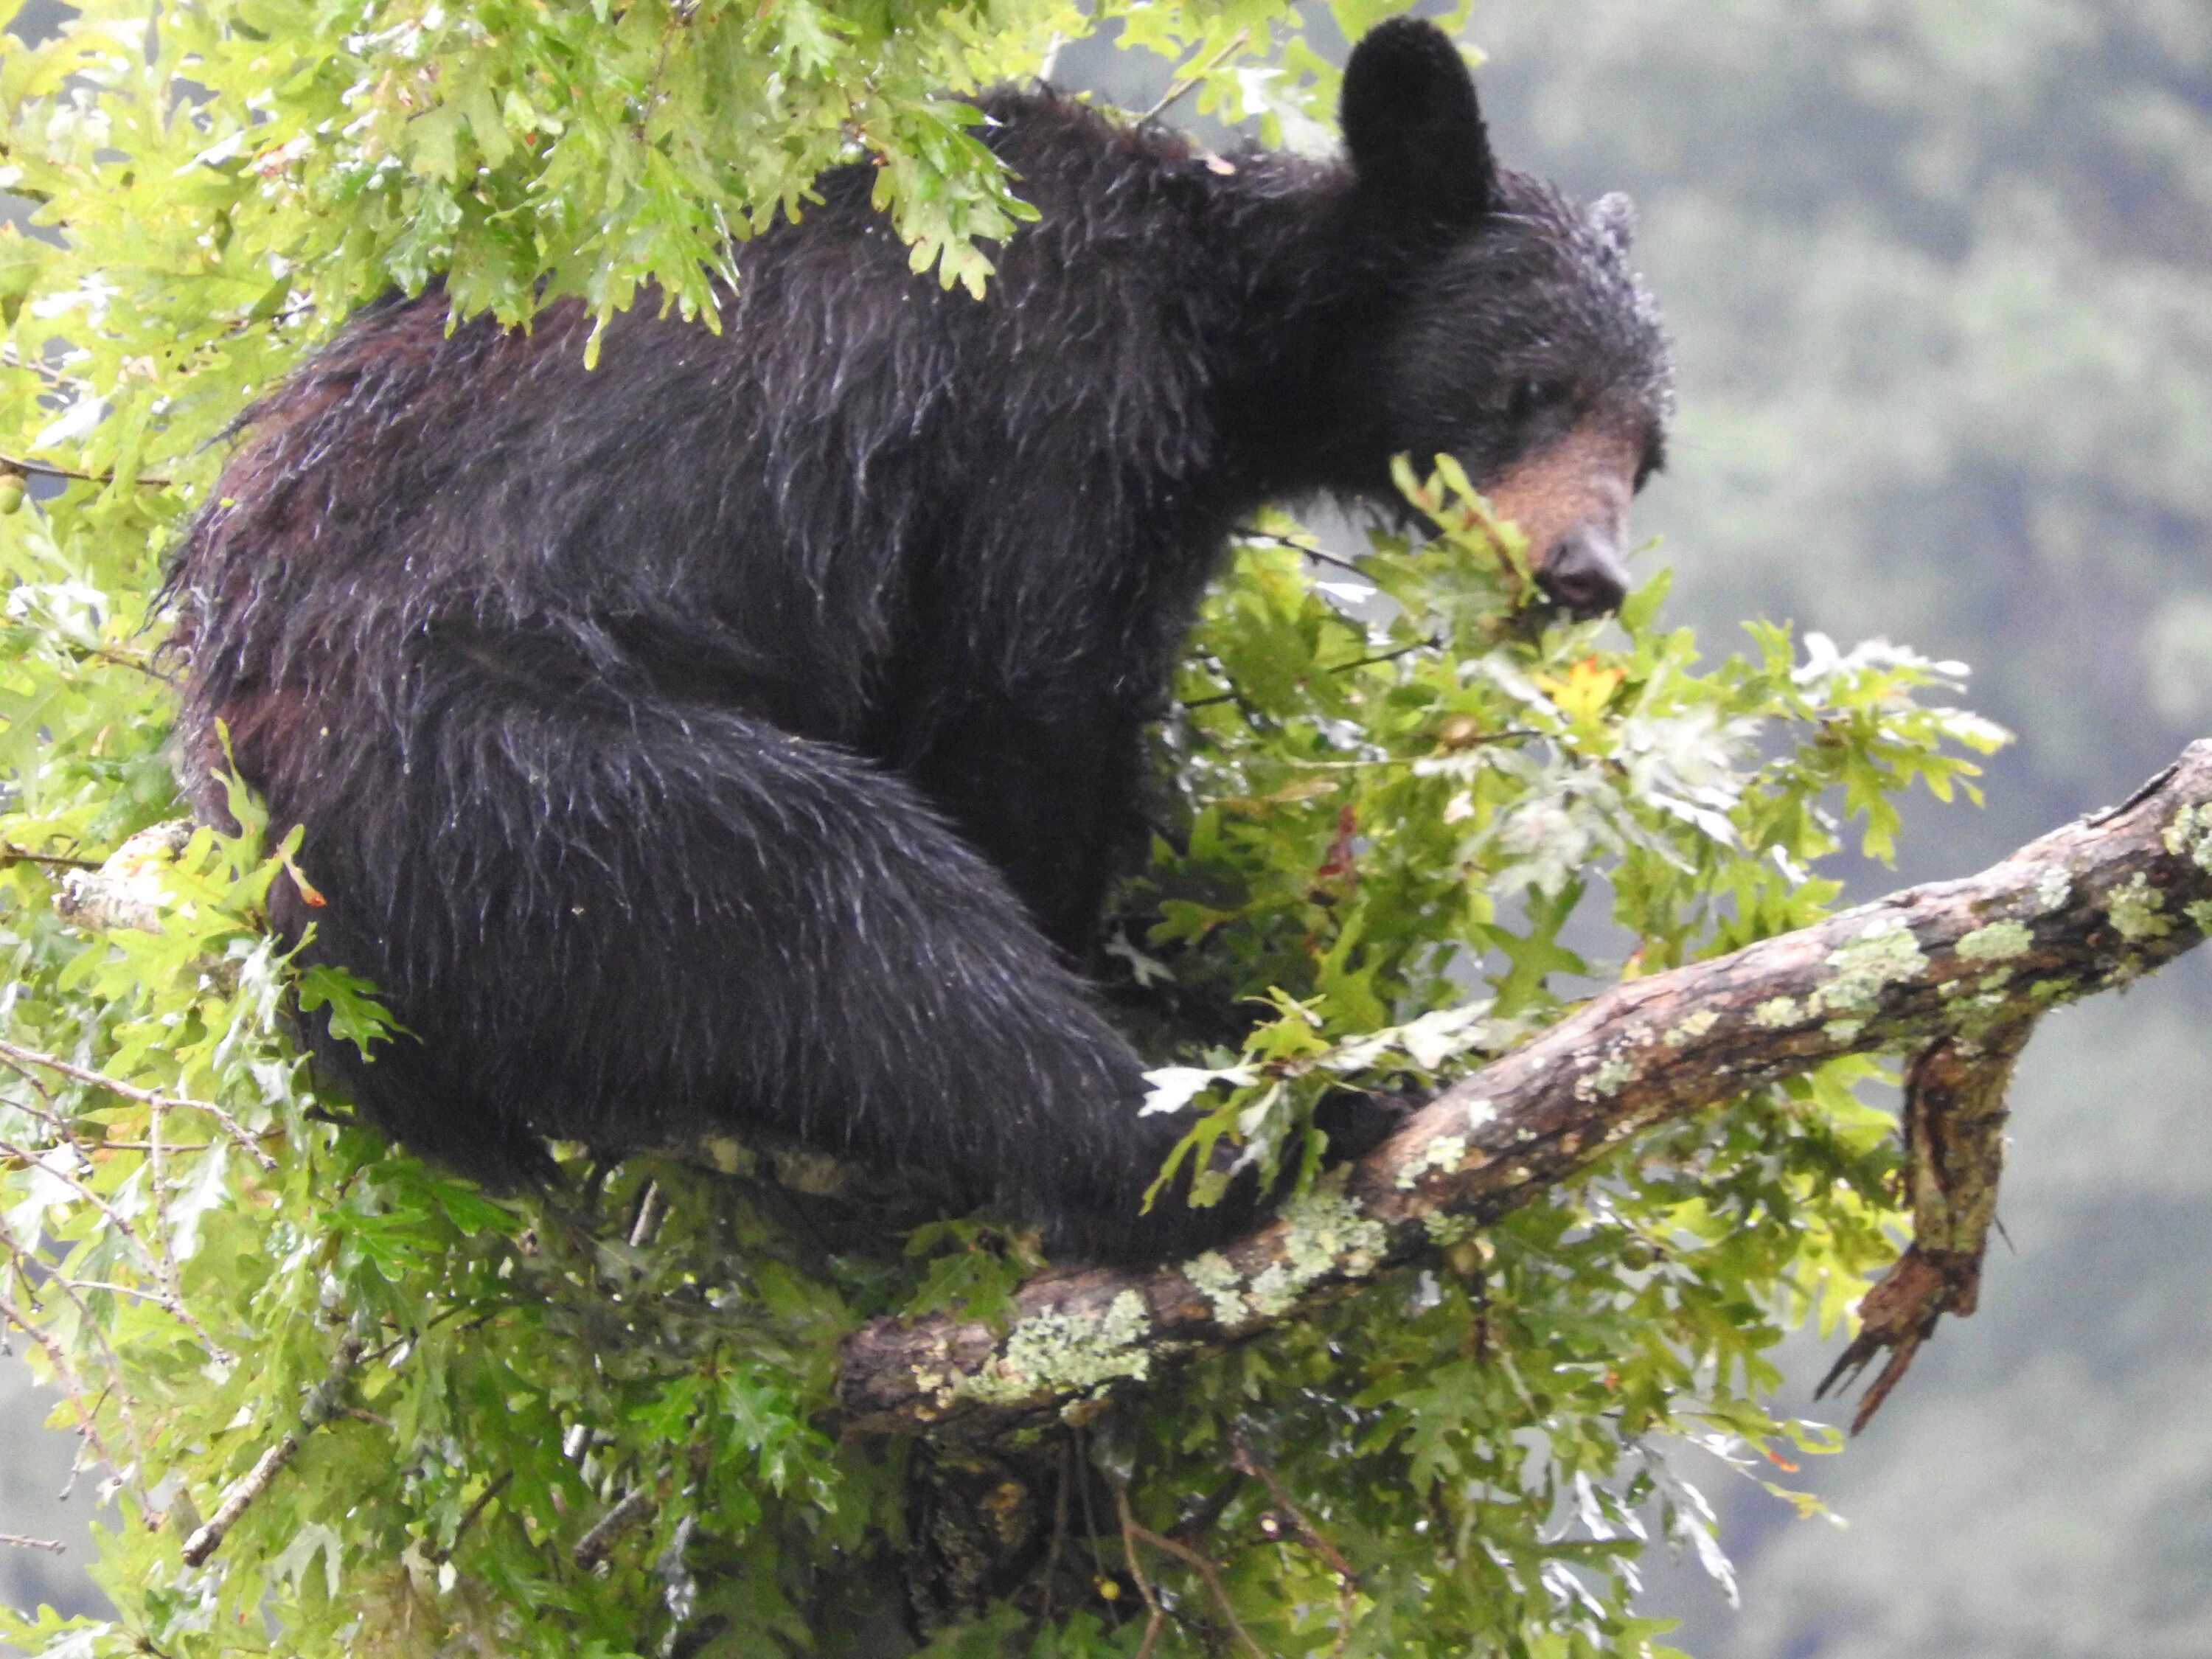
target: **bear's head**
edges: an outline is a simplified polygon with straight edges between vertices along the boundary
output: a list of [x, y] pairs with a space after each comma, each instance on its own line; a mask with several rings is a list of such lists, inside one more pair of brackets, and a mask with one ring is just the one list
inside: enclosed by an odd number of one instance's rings
[[1540, 179], [1499, 167], [1492, 155], [1471, 76], [1456, 47], [1433, 25], [1403, 18], [1380, 25], [1363, 39], [1346, 70], [1340, 119], [1352, 164], [1352, 221], [1364, 264], [1386, 298], [1370, 312], [1360, 373], [1346, 394], [1365, 406], [1357, 416], [1369, 455], [1407, 453], [1420, 470], [1438, 453], [1454, 455], [1499, 513], [1522, 530], [1541, 585], [1558, 605], [1580, 616], [1615, 607], [1628, 585], [1623, 556], [1629, 500], [1660, 465], [1674, 401], [1670, 351], [1656, 307], [1627, 260], [1634, 213], [1626, 196], [1610, 195], [1584, 207]]

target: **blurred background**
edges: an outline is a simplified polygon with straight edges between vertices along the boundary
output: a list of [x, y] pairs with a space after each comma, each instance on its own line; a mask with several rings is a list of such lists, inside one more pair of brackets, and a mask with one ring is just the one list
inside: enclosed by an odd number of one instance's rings
[[[1585, 196], [1625, 187], [1641, 208], [1638, 259], [1674, 325], [1683, 399], [1671, 467], [1639, 504], [1638, 524], [1679, 574], [1671, 611], [1720, 654], [1747, 616], [1787, 617], [1844, 641], [1880, 634], [1976, 667], [1968, 701], [2019, 734], [1988, 769], [1988, 806], [1916, 811], [1897, 870], [1861, 872], [1859, 894], [1975, 869], [2062, 820], [2121, 798], [2212, 724], [2212, 7], [2204, 0], [1479, 0], [1467, 38], [1489, 55], [1478, 80], [1499, 152]], [[1684, 1620], [1677, 1643], [1706, 1659], [1869, 1659], [1938, 1650], [1956, 1659], [2212, 1656], [2212, 965], [2202, 953], [2130, 992], [2050, 1019], [2022, 1063], [2002, 1217], [2014, 1248], [1994, 1251], [1976, 1317], [1947, 1323], [1865, 1437], [1800, 1475], [1849, 1525], [1808, 1520], [1716, 1463], [1702, 1469], [1741, 1583], [1740, 1612], [1692, 1565], [1654, 1573], [1648, 1609]], [[58, 1505], [74, 1443], [37, 1427], [50, 1401], [0, 1360], [0, 1531], [66, 1540], [69, 1556], [0, 1548], [0, 1595], [80, 1607], [90, 1489]], [[1146, 108], [1168, 73], [1085, 45], [1063, 56], [1057, 76]], [[1807, 1396], [1841, 1339], [1802, 1337], [1784, 1349], [1798, 1409], [1834, 1420]]]

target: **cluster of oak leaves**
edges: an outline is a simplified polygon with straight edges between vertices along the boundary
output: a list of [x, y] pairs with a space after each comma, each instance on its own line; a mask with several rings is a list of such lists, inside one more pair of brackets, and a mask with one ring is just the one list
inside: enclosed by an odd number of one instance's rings
[[[918, 1537], [912, 1448], [837, 1432], [830, 1407], [839, 1339], [866, 1318], [950, 1308], [988, 1319], [1033, 1260], [1031, 1242], [981, 1217], [887, 1231], [885, 1203], [734, 1145], [595, 1167], [571, 1150], [565, 1187], [543, 1198], [494, 1197], [391, 1149], [314, 1091], [285, 1032], [299, 1007], [325, 1005], [366, 1042], [380, 1029], [370, 987], [295, 969], [260, 924], [268, 884], [287, 862], [313, 882], [315, 849], [249, 833], [169, 845], [143, 875], [158, 931], [57, 911], [71, 876], [179, 811], [164, 741], [171, 692], [147, 616], [161, 546], [218, 457], [201, 446], [311, 335], [388, 281], [444, 268], [469, 301], [523, 315], [538, 294], [576, 291], [610, 308], [653, 275], [682, 295], [736, 223], [769, 214], [856, 133], [887, 155], [884, 201], [948, 281], [981, 281], [970, 239], [1019, 210], [934, 88], [1010, 74], [1079, 15], [1054, 0], [875, 14], [811, 5], [384, 7], [373, 30], [336, 0], [257, 0], [164, 13], [92, 4], [64, 47], [0, 53], [0, 189], [39, 191], [67, 235], [0, 234], [0, 451], [81, 475], [0, 483], [0, 1334], [40, 1371], [82, 1449], [81, 1497], [114, 1506], [98, 1569], [112, 1620], [0, 1612], [0, 1642], [39, 1656], [864, 1654], [896, 1650]], [[1314, 1100], [1346, 1079], [1417, 1091], [1478, 1063], [1595, 988], [1814, 921], [1837, 893], [1814, 869], [1845, 836], [1886, 854], [1905, 787], [1948, 793], [1996, 734], [1939, 702], [1959, 672], [1883, 645], [1848, 652], [1766, 625], [1715, 667], [1657, 622], [1664, 578], [1646, 583], [1616, 622], [1549, 626], [1528, 609], [1526, 562], [1451, 470], [1402, 479], [1428, 539], [1323, 550], [1285, 517], [1254, 525], [1197, 630], [1167, 727], [1152, 865], [1118, 899], [1111, 957], [1170, 1097], [1211, 1103], [1199, 1141], [1231, 1133], [1267, 1165], [1312, 1175]], [[1891, 1123], [1851, 1092], [1874, 1066], [1851, 1059], [1642, 1139], [1492, 1229], [1031, 1449], [1069, 1473], [1048, 1558], [1000, 1600], [935, 1634], [930, 1654], [1604, 1655], [1665, 1651], [1630, 1607], [1641, 1553], [1667, 1540], [1724, 1574], [1703, 1501], [1668, 1462], [1695, 1443], [1770, 1481], [1830, 1434], [1771, 1414], [1768, 1349], [1790, 1322], [1834, 1319], [1894, 1248]], [[1246, 1], [1131, 14], [1152, 42], [1218, 68], [1224, 112], [1282, 123], [1233, 52], [1281, 9]], [[1294, 43], [1303, 89], [1283, 106], [1328, 107], [1326, 67]], [[1348, 37], [1375, 8], [1338, 0]]]

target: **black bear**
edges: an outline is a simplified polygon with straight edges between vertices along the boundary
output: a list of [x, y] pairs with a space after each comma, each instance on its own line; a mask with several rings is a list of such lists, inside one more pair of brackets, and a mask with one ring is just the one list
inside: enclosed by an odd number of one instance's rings
[[171, 568], [188, 669], [181, 732], [200, 810], [223, 816], [216, 775], [231, 765], [305, 841], [301, 864], [327, 903], [280, 894], [278, 925], [373, 981], [406, 1033], [368, 1060], [325, 1035], [318, 1053], [389, 1133], [463, 1169], [510, 1181], [543, 1164], [546, 1135], [620, 1149], [747, 1126], [945, 1177], [1042, 1225], [1055, 1254], [1133, 1261], [1196, 1249], [1249, 1218], [1250, 1206], [1140, 1205], [1183, 1122], [1138, 1114], [1145, 1066], [1077, 976], [1139, 797], [1141, 728], [1159, 714], [1181, 640], [1233, 526], [1264, 499], [1322, 493], [1389, 501], [1390, 458], [1451, 453], [1525, 530], [1558, 602], [1587, 613], [1618, 599], [1626, 505], [1659, 458], [1672, 392], [1662, 331], [1626, 259], [1626, 203], [1585, 207], [1493, 162], [1464, 60], [1432, 26], [1399, 20], [1364, 37], [1344, 78], [1345, 164], [1255, 151], [1224, 161], [1042, 91], [987, 96], [988, 137], [1042, 217], [1005, 244], [981, 302], [913, 276], [857, 165], [823, 176], [819, 206], [739, 248], [718, 333], [636, 307], [608, 325], [598, 367], [585, 368], [583, 309], [552, 304], [527, 334], [449, 316], [439, 292], [375, 304], [266, 400]]

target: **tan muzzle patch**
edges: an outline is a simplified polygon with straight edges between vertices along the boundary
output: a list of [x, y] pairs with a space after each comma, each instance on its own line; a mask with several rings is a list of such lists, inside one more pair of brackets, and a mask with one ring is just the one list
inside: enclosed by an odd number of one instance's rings
[[1486, 492], [1496, 515], [1516, 525], [1526, 538], [1528, 556], [1540, 581], [1556, 599], [1580, 614], [1596, 614], [1617, 605], [1627, 581], [1622, 556], [1627, 530], [1627, 514], [1644, 448], [1635, 437], [1613, 427], [1577, 427], [1556, 442], [1516, 463]]

